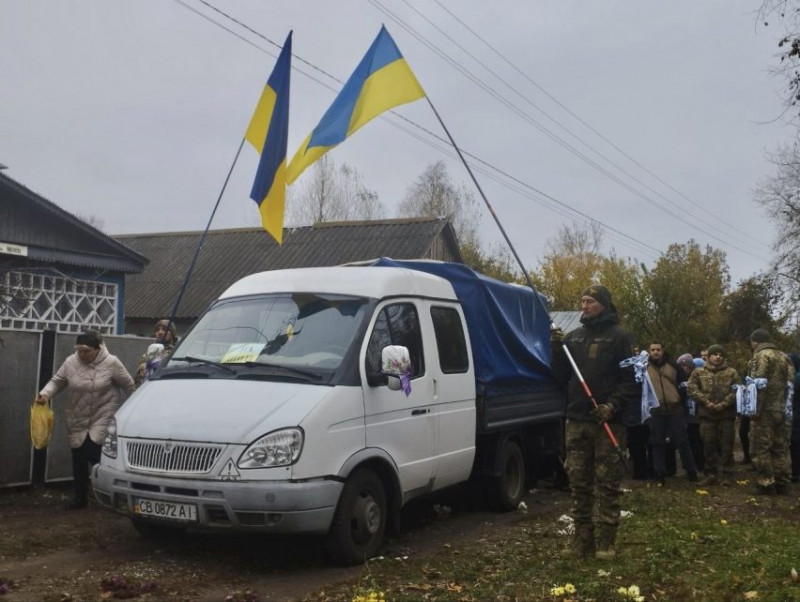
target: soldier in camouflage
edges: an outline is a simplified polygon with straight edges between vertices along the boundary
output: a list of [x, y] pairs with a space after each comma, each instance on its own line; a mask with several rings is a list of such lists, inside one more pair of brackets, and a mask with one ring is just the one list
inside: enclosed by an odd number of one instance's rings
[[791, 469], [789, 446], [791, 422], [785, 414], [787, 382], [794, 380], [794, 369], [789, 358], [774, 345], [768, 332], [762, 329], [756, 329], [749, 338], [754, 352], [748, 366], [748, 376], [754, 379], [764, 377], [767, 381], [766, 387], [758, 390], [756, 415], [751, 418], [751, 451], [754, 467], [757, 473], [756, 493], [767, 494], [777, 493], [784, 495], [789, 492]]
[[[607, 287], [595, 284], [583, 291], [581, 299], [581, 326], [565, 335], [558, 329], [553, 331], [553, 373], [558, 382], [568, 386], [566, 437], [567, 469], [572, 490], [575, 536], [563, 556], [579, 558], [590, 556], [605, 560], [616, 558], [616, 534], [619, 521], [621, 488], [624, 469], [601, 423], [608, 424], [621, 447], [625, 447], [625, 426], [640, 422], [635, 417], [639, 410], [641, 387], [635, 380], [633, 368], [620, 368], [619, 363], [633, 355], [634, 343], [630, 334], [620, 327], [618, 314]], [[598, 407], [594, 408], [573, 371], [561, 344], [566, 346], [598, 403]]]
[[735, 369], [726, 365], [723, 347], [715, 344], [708, 347], [708, 360], [705, 366], [693, 370], [688, 382], [688, 395], [697, 402], [697, 410], [705, 460], [704, 470], [706, 477], [700, 484], [704, 486], [720, 484], [720, 479], [732, 479], [734, 466], [733, 451], [735, 436], [735, 418], [736, 414], [734, 385], [740, 380]]

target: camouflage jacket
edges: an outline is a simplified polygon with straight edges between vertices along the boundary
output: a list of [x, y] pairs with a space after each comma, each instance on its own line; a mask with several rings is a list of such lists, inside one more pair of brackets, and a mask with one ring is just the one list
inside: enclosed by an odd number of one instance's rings
[[[708, 363], [704, 366], [694, 370], [690, 376], [688, 383], [688, 395], [696, 400], [698, 419], [716, 421], [735, 418], [736, 410], [736, 399], [733, 387], [739, 380], [736, 370], [728, 366], [723, 362], [719, 367], [713, 367]], [[724, 408], [720, 411], [714, 411], [709, 408], [713, 404], [721, 404]]]
[[748, 375], [752, 378], [765, 378], [767, 382], [766, 388], [758, 390], [757, 415], [765, 411], [783, 413], [785, 405], [787, 381], [794, 381], [795, 371], [788, 357], [771, 343], [762, 343], [756, 349], [748, 365]]

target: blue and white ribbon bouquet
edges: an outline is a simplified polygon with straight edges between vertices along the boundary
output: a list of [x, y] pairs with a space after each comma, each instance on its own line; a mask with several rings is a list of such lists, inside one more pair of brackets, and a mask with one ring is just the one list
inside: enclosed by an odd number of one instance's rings
[[145, 367], [146, 365], [145, 379], [148, 379], [157, 373], [161, 366], [165, 348], [163, 344], [159, 343], [154, 343], [149, 345], [146, 354], [146, 360]]
[[651, 416], [651, 412], [653, 408], [659, 407], [659, 404], [656, 393], [648, 373], [647, 368], [649, 361], [649, 354], [645, 351], [641, 351], [639, 355], [633, 356], [622, 361], [618, 364], [621, 368], [630, 367], [634, 368], [636, 381], [642, 384], [641, 411], [641, 423], [644, 424]]
[[754, 379], [749, 376], [745, 378], [745, 385], [739, 384], [732, 386], [736, 392], [736, 409], [738, 414], [745, 417], [751, 417], [756, 415], [757, 411], [757, 390], [766, 388], [767, 383], [767, 379], [763, 378], [758, 378]]

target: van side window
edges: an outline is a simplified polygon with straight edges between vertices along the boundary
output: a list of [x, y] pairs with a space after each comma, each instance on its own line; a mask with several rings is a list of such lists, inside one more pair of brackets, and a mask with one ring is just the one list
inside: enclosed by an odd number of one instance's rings
[[459, 314], [455, 309], [446, 307], [431, 307], [431, 313], [438, 350], [440, 366], [443, 373], [462, 373], [468, 371], [468, 355], [462, 322]]
[[412, 364], [412, 378], [422, 376], [425, 370], [421, 332], [417, 312], [413, 304], [407, 302], [385, 306], [380, 312], [369, 340], [366, 357], [366, 363], [367, 373], [377, 374], [381, 369], [381, 352], [384, 347], [391, 345], [401, 345], [408, 348]]

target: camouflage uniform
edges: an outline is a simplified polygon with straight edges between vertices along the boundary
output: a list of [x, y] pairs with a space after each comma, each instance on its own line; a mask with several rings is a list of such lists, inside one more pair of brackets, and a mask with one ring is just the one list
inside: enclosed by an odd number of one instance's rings
[[785, 407], [787, 381], [793, 381], [795, 376], [793, 367], [787, 356], [776, 348], [774, 344], [768, 342], [757, 345], [748, 367], [748, 375], [752, 378], [767, 378], [766, 388], [758, 390], [756, 415], [751, 418], [751, 451], [754, 467], [757, 472], [757, 483], [759, 488], [768, 489], [775, 487], [779, 491], [787, 489], [790, 482], [791, 466], [789, 452], [789, 441], [791, 424], [784, 415]]
[[705, 474], [711, 479], [718, 480], [721, 476], [732, 477], [734, 464], [733, 451], [735, 436], [735, 421], [736, 413], [734, 384], [738, 383], [738, 376], [735, 369], [727, 366], [724, 361], [721, 365], [716, 367], [709, 363], [693, 371], [688, 382], [688, 395], [697, 402], [697, 413], [700, 424], [700, 432], [704, 447], [705, 465]]
[[[613, 551], [619, 522], [621, 485], [625, 470], [603, 427], [591, 413], [593, 407], [572, 370], [560, 345], [556, 345], [553, 356], [553, 372], [559, 382], [568, 384], [568, 396], [566, 434], [567, 469], [572, 490], [575, 537], [572, 550], [579, 556], [594, 555], [596, 546], [598, 551]], [[591, 320], [581, 320], [584, 325], [564, 336], [564, 341], [599, 404], [609, 404], [615, 412], [608, 423], [621, 448], [625, 448], [625, 425], [637, 422], [628, 412], [638, 413], [642, 387], [635, 381], [633, 369], [619, 369], [619, 362], [633, 355], [633, 342], [631, 336], [618, 325], [619, 318], [612, 304], [610, 309]]]

